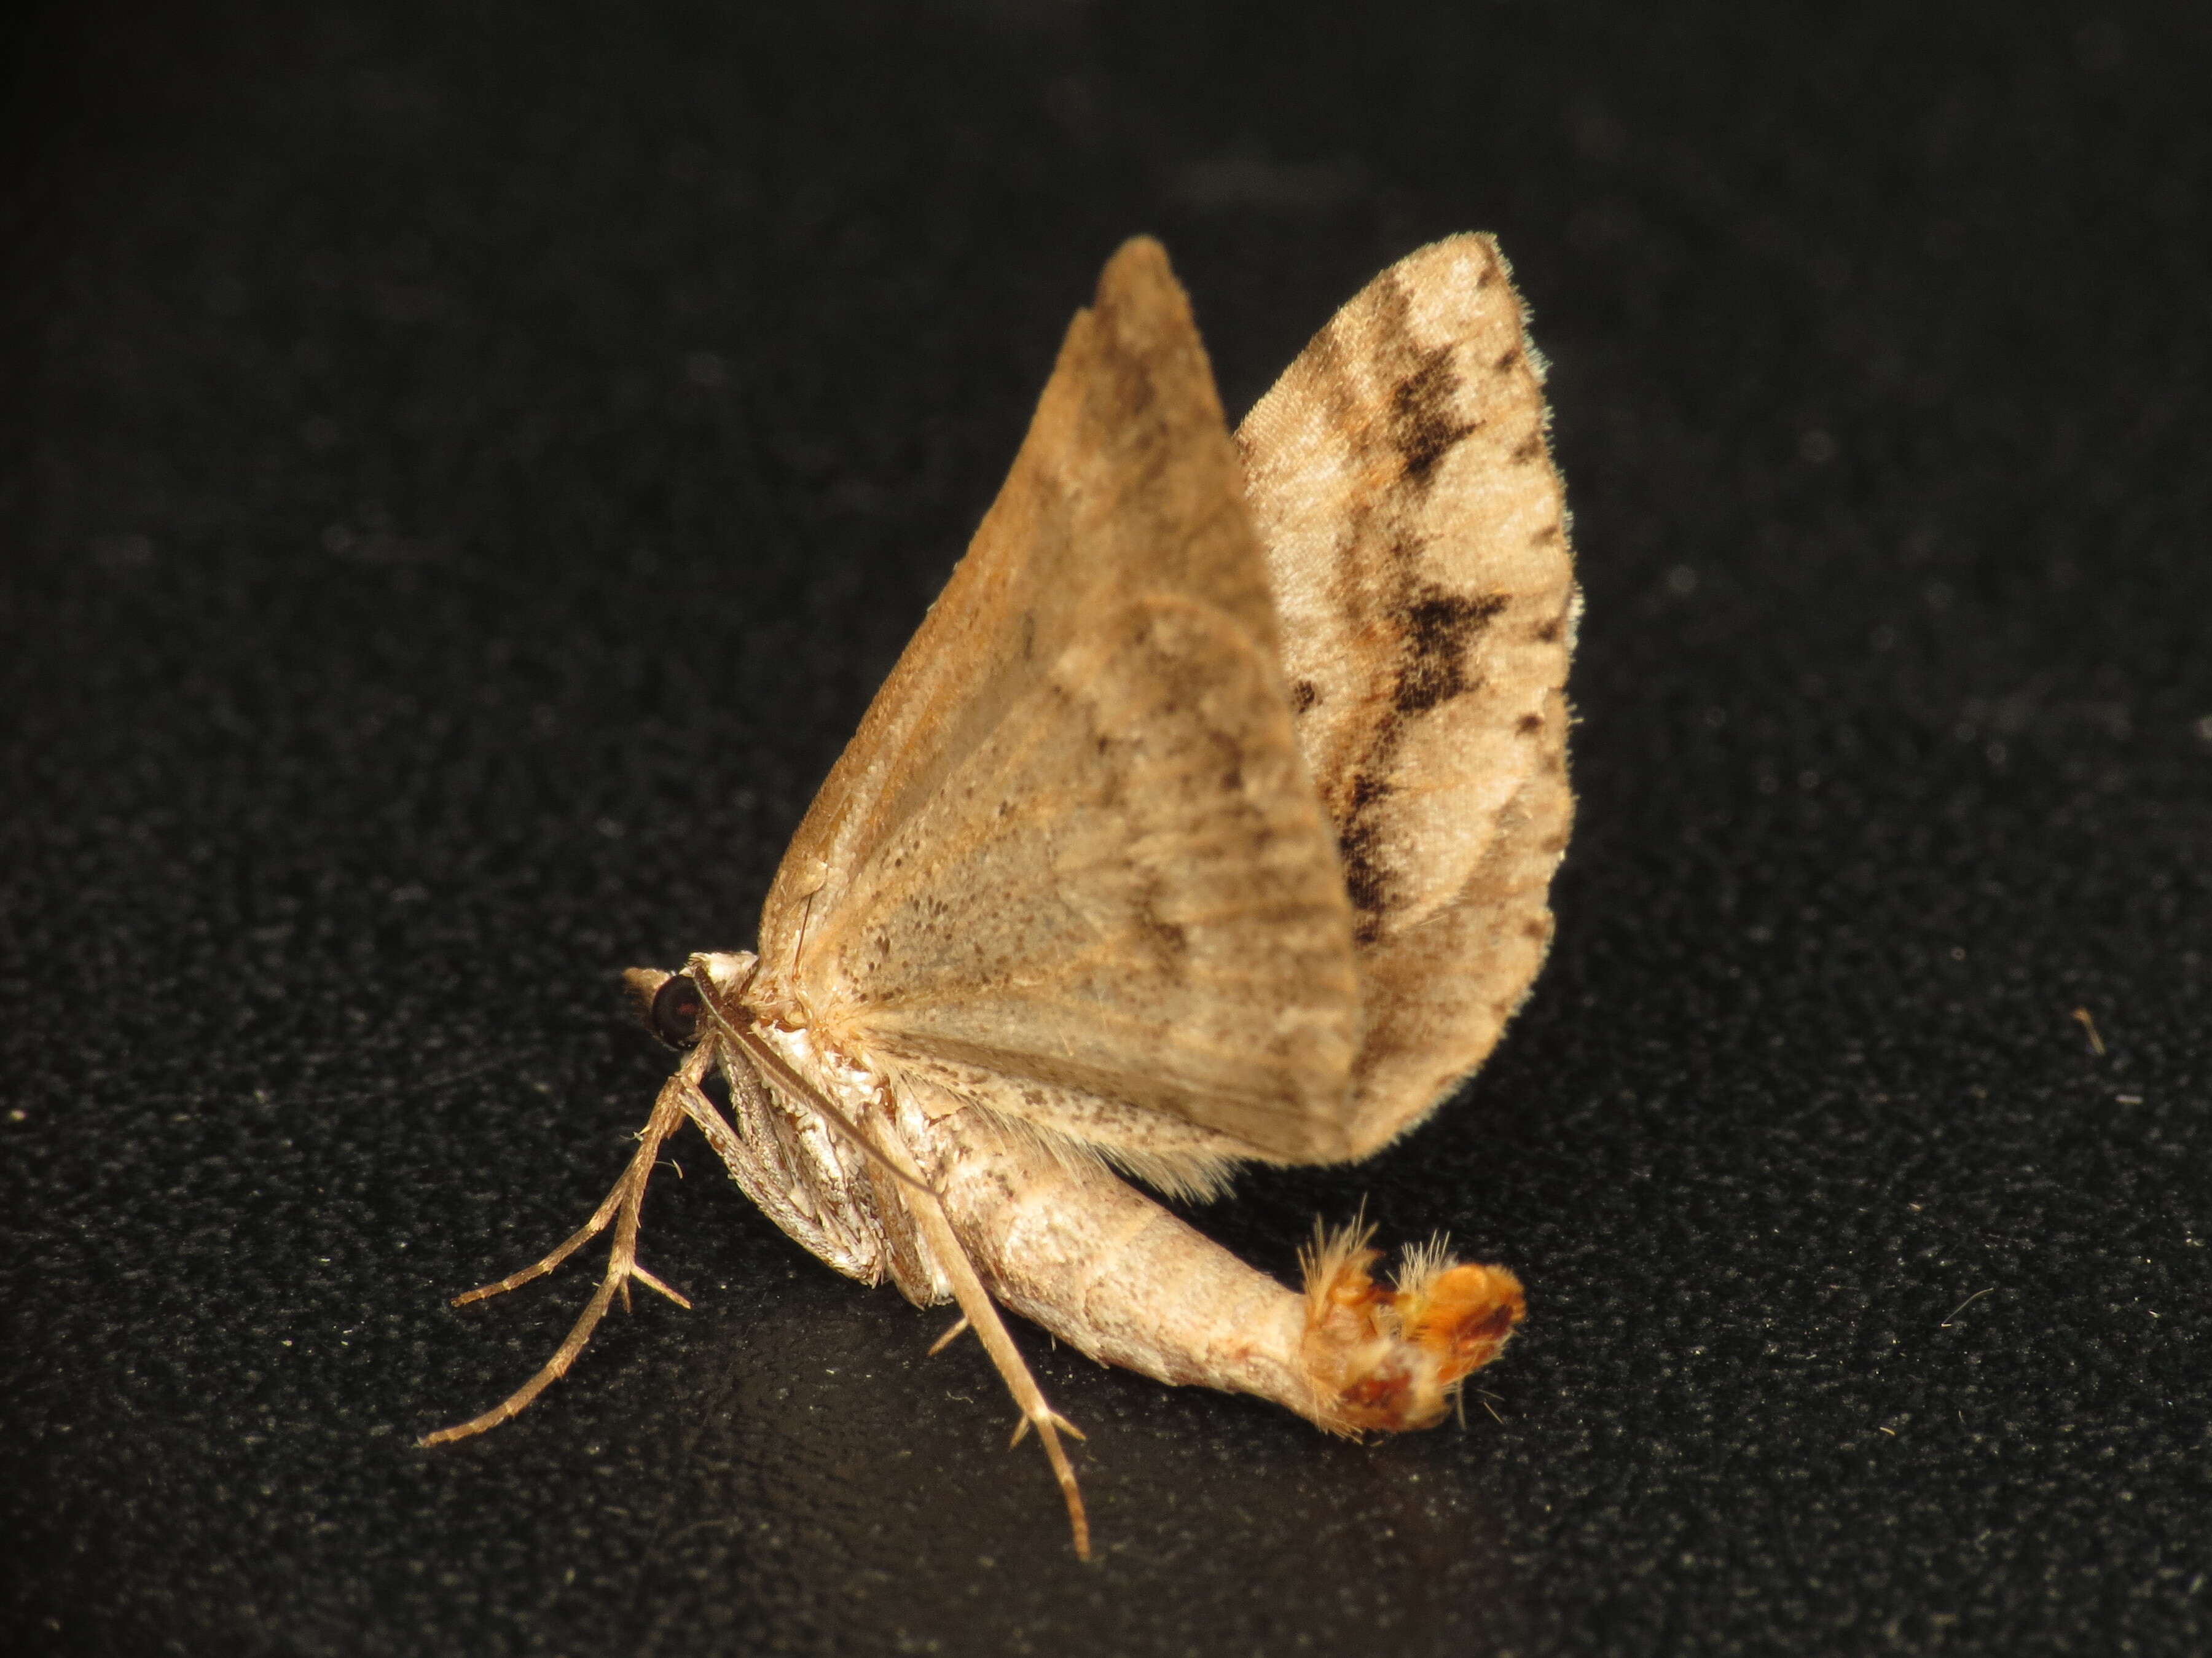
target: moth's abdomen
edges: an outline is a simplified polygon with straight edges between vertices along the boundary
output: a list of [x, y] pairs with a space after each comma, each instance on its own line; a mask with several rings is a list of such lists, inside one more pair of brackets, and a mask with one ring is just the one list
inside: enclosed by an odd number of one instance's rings
[[934, 1178], [956, 1232], [995, 1299], [1093, 1357], [1176, 1384], [1196, 1384], [1271, 1399], [1335, 1433], [1419, 1429], [1441, 1421], [1457, 1382], [1498, 1355], [1522, 1313], [1520, 1284], [1502, 1267], [1451, 1265], [1437, 1248], [1412, 1251], [1396, 1288], [1377, 1284], [1368, 1270], [1380, 1256], [1350, 1233], [1311, 1252], [1303, 1297], [1248, 1266], [1091, 1160], [1054, 1155], [1031, 1131], [971, 1108], [929, 1125]]

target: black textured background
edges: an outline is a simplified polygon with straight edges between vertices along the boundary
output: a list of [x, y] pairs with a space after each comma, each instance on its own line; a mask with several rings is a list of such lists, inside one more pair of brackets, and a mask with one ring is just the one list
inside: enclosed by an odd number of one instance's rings
[[[125, 1654], [2203, 1652], [2212, 1634], [2212, 1171], [2205, 958], [2212, 848], [2212, 58], [2201, 8], [1316, 5], [122, 5], [101, 1], [10, 21], [0, 222], [0, 1604], [7, 1651]], [[1368, 1168], [1254, 1175], [1204, 1224], [1252, 1260], [1287, 1273], [1310, 1219], [1359, 1202], [1396, 1238], [1442, 1228], [1528, 1278], [1532, 1318], [1458, 1428], [1360, 1448], [1255, 1403], [1164, 1388], [1027, 1339], [1049, 1393], [1091, 1436], [1081, 1461], [1103, 1558], [1075, 1563], [1051, 1484], [973, 1344], [923, 1359], [943, 1320], [833, 1277], [769, 1228], [690, 1142], [648, 1206], [647, 1260], [699, 1303], [612, 1321], [573, 1376], [517, 1424], [434, 1454], [411, 1437], [495, 1400], [558, 1339], [591, 1272], [462, 1315], [442, 1301], [563, 1236], [614, 1177], [665, 1066], [617, 1000], [617, 969], [744, 943], [781, 842], [997, 484], [1068, 314], [1125, 234], [1167, 240], [1237, 410], [1368, 275], [1425, 239], [1496, 230], [1538, 314], [1589, 605], [1575, 686], [1581, 816], [1539, 993], [1465, 1099]]]

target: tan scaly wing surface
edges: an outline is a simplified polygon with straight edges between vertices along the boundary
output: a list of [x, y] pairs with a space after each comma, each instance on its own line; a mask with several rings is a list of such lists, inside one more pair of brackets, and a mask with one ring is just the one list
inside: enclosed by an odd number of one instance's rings
[[1344, 1105], [1359, 1020], [1352, 925], [1336, 844], [1296, 744], [1262, 560], [1242, 501], [1240, 469], [1186, 301], [1156, 242], [1127, 243], [1102, 275], [1093, 309], [1075, 318], [1009, 481], [809, 811], [781, 865], [763, 914], [761, 996], [770, 1010], [786, 995], [836, 1043], [1054, 1132], [1146, 1158], [1194, 1152], [1322, 1161], [1345, 1156]]
[[1352, 905], [1367, 1014], [1347, 1126], [1351, 1155], [1364, 1155], [1417, 1121], [1487, 1055], [1540, 965], [1553, 931], [1546, 892], [1571, 827], [1564, 687], [1578, 611], [1561, 483], [1548, 456], [1540, 373], [1504, 260], [1488, 236], [1460, 235], [1421, 249], [1377, 276], [1319, 332], [1238, 429], [1250, 512], [1266, 549], [1300, 743], [1335, 829]]

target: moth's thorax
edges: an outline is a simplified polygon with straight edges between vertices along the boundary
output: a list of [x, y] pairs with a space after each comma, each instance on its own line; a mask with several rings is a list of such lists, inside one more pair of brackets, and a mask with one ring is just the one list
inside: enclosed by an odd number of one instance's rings
[[750, 984], [759, 975], [759, 957], [751, 951], [730, 952], [696, 952], [688, 960], [684, 972], [705, 989], [710, 990], [718, 1006], [726, 1009], [736, 999], [746, 997]]
[[[740, 1026], [772, 1048], [804, 1083], [821, 1090], [833, 1104], [851, 1117], [890, 1114], [890, 1092], [884, 1077], [865, 1061], [855, 1042], [838, 1040], [839, 1032], [821, 1019], [792, 978], [767, 966], [751, 951], [696, 953], [689, 959], [686, 972], [709, 991], [721, 1017], [733, 1027]], [[785, 1099], [799, 1115], [815, 1115], [806, 1101]]]
[[687, 963], [686, 974], [711, 987], [718, 1007], [732, 1023], [748, 1020], [796, 1029], [813, 1029], [823, 1023], [812, 1000], [802, 990], [795, 971], [749, 951], [696, 953]]
[[684, 974], [712, 1002], [720, 1026], [705, 1037], [729, 1090], [736, 1139], [717, 1140], [717, 1149], [740, 1186], [782, 1230], [835, 1269], [871, 1284], [890, 1277], [909, 1298], [925, 1303], [945, 1299], [950, 1287], [908, 1209], [901, 1187], [853, 1137], [854, 1128], [878, 1148], [893, 1138], [913, 1156], [929, 1157], [890, 1082], [851, 1042], [841, 1045], [787, 977], [749, 952], [694, 954]]
[[756, 1014], [752, 1028], [805, 1081], [822, 1090], [834, 1104], [855, 1121], [863, 1117], [887, 1119], [893, 1115], [890, 1091], [884, 1078], [860, 1059], [833, 1047], [820, 1030], [811, 1024], [795, 1025], [781, 1019]]

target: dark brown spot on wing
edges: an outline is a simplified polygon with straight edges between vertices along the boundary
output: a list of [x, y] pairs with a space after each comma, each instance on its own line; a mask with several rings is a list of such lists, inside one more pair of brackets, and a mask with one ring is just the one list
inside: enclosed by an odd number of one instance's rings
[[1133, 931], [1141, 942], [1152, 970], [1169, 977], [1181, 978], [1186, 970], [1190, 950], [1188, 932], [1182, 926], [1164, 920], [1157, 908], [1153, 895], [1148, 894], [1134, 916]]
[[1374, 859], [1377, 837], [1372, 824], [1355, 823], [1339, 839], [1348, 896], [1355, 908], [1369, 915], [1380, 910], [1384, 903], [1382, 874]]
[[1291, 689], [1291, 701], [1294, 714], [1304, 714], [1316, 705], [1321, 700], [1321, 690], [1315, 682], [1310, 679], [1299, 679], [1292, 683]]
[[1353, 779], [1349, 811], [1339, 833], [1339, 852], [1347, 895], [1355, 910], [1355, 938], [1361, 944], [1371, 943], [1379, 934], [1381, 913], [1387, 903], [1384, 876], [1379, 862], [1380, 831], [1366, 813], [1369, 808], [1391, 793], [1389, 783], [1364, 774]]
[[1391, 440], [1401, 459], [1404, 477], [1417, 487], [1425, 486], [1441, 459], [1480, 423], [1457, 419], [1454, 402], [1460, 386], [1449, 342], [1418, 354], [1412, 371], [1395, 387], [1390, 397], [1389, 425]]
[[1468, 642], [1505, 606], [1506, 599], [1500, 595], [1466, 596], [1425, 587], [1405, 607], [1401, 618], [1405, 630], [1404, 654], [1393, 692], [1393, 704], [1401, 714], [1429, 710], [1474, 688], [1465, 664]]

